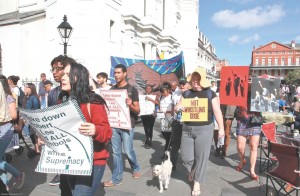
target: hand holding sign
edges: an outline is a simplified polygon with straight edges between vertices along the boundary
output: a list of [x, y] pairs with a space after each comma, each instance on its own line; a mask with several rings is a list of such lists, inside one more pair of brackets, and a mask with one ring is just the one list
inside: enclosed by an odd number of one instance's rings
[[96, 131], [95, 125], [91, 123], [85, 122], [84, 124], [83, 122], [79, 128], [80, 133], [87, 136], [94, 136], [95, 134], [95, 129]]

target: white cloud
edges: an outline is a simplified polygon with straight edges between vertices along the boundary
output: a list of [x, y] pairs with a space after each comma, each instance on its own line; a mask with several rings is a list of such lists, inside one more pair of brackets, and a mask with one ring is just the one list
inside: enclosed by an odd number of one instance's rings
[[242, 38], [240, 36], [236, 35], [234, 35], [228, 38], [229, 43], [232, 44], [247, 44], [251, 42], [254, 42], [260, 40], [260, 36], [257, 34], [255, 34], [250, 36]]
[[295, 37], [295, 41], [298, 41], [299, 43], [300, 39], [300, 35], [299, 35]]
[[234, 35], [230, 37], [229, 36], [228, 41], [232, 44], [233, 44], [239, 41], [240, 37], [238, 35]]
[[224, 10], [214, 13], [213, 18], [212, 16], [212, 21], [220, 27], [226, 28], [230, 28], [247, 29], [252, 28], [259, 27], [277, 22], [278, 21], [285, 15], [285, 11], [283, 9], [281, 5], [271, 5], [273, 6], [258, 7], [252, 8], [254, 9], [244, 10], [239, 12], [235, 12], [232, 10]]

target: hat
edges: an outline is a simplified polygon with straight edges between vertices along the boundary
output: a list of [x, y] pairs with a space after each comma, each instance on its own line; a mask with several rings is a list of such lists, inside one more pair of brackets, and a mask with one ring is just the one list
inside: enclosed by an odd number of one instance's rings
[[186, 79], [182, 77], [179, 79], [179, 84], [184, 85], [187, 83]]
[[45, 80], [43, 83], [44, 87], [45, 86], [49, 84], [52, 85], [54, 84], [49, 80]]
[[187, 77], [187, 81], [190, 82], [191, 82], [192, 75], [196, 73], [198, 73], [201, 77], [200, 82], [200, 86], [203, 88], [207, 88], [211, 86], [211, 84], [207, 81], [206, 76], [206, 70], [204, 68], [198, 67], [191, 73], [193, 74], [189, 74]]

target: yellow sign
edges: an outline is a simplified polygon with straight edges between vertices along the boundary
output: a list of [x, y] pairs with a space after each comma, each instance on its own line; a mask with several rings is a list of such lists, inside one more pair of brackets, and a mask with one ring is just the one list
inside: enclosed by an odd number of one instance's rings
[[189, 98], [187, 99], [183, 99], [182, 102], [182, 106], [184, 107], [184, 111], [182, 113], [182, 121], [185, 122], [199, 122], [208, 121], [208, 99], [206, 98]]

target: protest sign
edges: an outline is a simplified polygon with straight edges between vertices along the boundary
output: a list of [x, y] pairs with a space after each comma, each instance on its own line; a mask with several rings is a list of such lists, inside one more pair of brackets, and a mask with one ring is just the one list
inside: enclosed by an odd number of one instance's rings
[[245, 106], [247, 105], [248, 83], [249, 70], [249, 66], [223, 66], [221, 70], [221, 74], [220, 95], [220, 103], [223, 104], [228, 105]]
[[198, 122], [207, 121], [208, 119], [208, 99], [206, 98], [191, 98], [193, 99], [187, 98], [189, 99], [182, 99], [182, 106], [184, 107], [184, 111], [182, 113], [182, 121], [185, 122], [189, 122], [194, 121]]
[[99, 92], [100, 94], [106, 102], [108, 108], [106, 108], [107, 113], [109, 122], [111, 127], [125, 129], [130, 130], [132, 129], [131, 125], [131, 121], [129, 108], [126, 103], [126, 98], [128, 97], [127, 90], [121, 89], [123, 90], [100, 90]]
[[44, 141], [46, 145], [42, 150], [41, 158], [35, 171], [45, 173], [54, 173], [78, 175], [91, 175], [93, 162], [93, 147], [92, 138], [89, 136], [82, 135], [79, 131], [80, 124], [86, 121], [76, 101], [72, 100], [67, 102], [44, 109], [38, 110], [27, 110], [20, 108], [20, 113], [21, 115]]
[[155, 108], [155, 104], [151, 101], [146, 100], [146, 97], [148, 97], [154, 100], [156, 99], [156, 96], [154, 95], [139, 95], [139, 99], [140, 111], [140, 116], [145, 115], [152, 115], [154, 112]]

